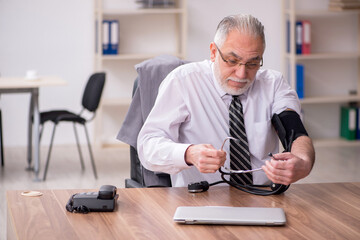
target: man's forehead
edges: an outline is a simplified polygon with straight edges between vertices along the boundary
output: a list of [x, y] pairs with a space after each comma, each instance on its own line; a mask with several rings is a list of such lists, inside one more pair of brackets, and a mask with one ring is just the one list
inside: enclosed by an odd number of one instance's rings
[[237, 31], [233, 31], [228, 34], [228, 36], [223, 45], [224, 54], [230, 55], [241, 60], [245, 58], [249, 60], [257, 60], [262, 57], [263, 52], [264, 48], [262, 40], [259, 36], [254, 36], [254, 35]]

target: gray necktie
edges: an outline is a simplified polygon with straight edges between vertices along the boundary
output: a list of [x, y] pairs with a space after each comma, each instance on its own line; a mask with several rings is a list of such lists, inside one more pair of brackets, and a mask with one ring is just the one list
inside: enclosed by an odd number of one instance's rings
[[[233, 96], [232, 102], [231, 102], [229, 110], [229, 116], [230, 136], [240, 140], [240, 142], [230, 140], [230, 168], [236, 170], [252, 170], [250, 156], [243, 116], [242, 105], [240, 101], [237, 96]], [[245, 174], [231, 174], [230, 180], [244, 185], [253, 184], [252, 173], [247, 173]]]

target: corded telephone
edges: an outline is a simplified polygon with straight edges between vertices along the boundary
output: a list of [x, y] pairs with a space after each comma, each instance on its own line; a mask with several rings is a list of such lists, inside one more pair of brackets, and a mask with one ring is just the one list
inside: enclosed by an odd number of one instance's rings
[[79, 193], [72, 195], [67, 204], [66, 209], [70, 212], [78, 212], [82, 213], [95, 212], [109, 212], [114, 210], [116, 205], [116, 201], [118, 196], [116, 193], [116, 187], [111, 185], [104, 185], [100, 187], [99, 192], [89, 192]]

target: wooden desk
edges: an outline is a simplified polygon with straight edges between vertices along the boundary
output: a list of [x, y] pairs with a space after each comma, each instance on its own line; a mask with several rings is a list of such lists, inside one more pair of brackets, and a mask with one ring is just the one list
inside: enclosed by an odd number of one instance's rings
[[[284, 195], [262, 197], [248, 194], [227, 186], [214, 186], [207, 192], [195, 194], [188, 193], [186, 188], [121, 189], [117, 191], [119, 195], [116, 211], [107, 213], [92, 213], [86, 214], [70, 213], [65, 210], [65, 206], [71, 194], [85, 190], [43, 190], [44, 195], [40, 197], [24, 197], [20, 195], [21, 191], [7, 191], [8, 221], [7, 229], [8, 239], [170, 239], [199, 239], [203, 240], [218, 239], [348, 239], [360, 239], [360, 183], [333, 183], [331, 184], [294, 184]], [[287, 225], [277, 227], [255, 226], [221, 226], [199, 225], [182, 225], [174, 223], [172, 218], [177, 206], [181, 205], [192, 206], [216, 205], [246, 207], [281, 207], [286, 211]]]
[[[41, 180], [38, 177], [40, 166], [40, 154], [39, 156], [40, 148], [39, 144], [40, 140], [40, 134], [39, 130], [40, 122], [39, 105], [38, 101], [39, 93], [39, 88], [45, 86], [53, 86], [64, 85], [67, 83], [58, 77], [46, 76], [41, 76], [36, 80], [27, 80], [26, 78], [8, 77], [0, 77], [0, 95], [6, 93], [22, 93], [26, 92], [31, 94], [30, 106], [28, 124], [28, 170], [34, 170], [35, 174], [35, 180], [37, 181]], [[32, 161], [32, 143], [34, 143], [34, 168], [31, 167]], [[36, 133], [32, 136], [32, 130]], [[34, 123], [32, 125], [32, 117]]]

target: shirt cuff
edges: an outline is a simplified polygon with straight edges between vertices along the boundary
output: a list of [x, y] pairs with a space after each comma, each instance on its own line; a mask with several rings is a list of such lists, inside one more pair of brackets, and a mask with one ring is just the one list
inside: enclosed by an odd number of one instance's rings
[[175, 166], [173, 167], [180, 169], [187, 169], [191, 167], [185, 161], [185, 153], [187, 149], [191, 144], [178, 144], [178, 145], [174, 150], [172, 154], [173, 155], [172, 158]]

